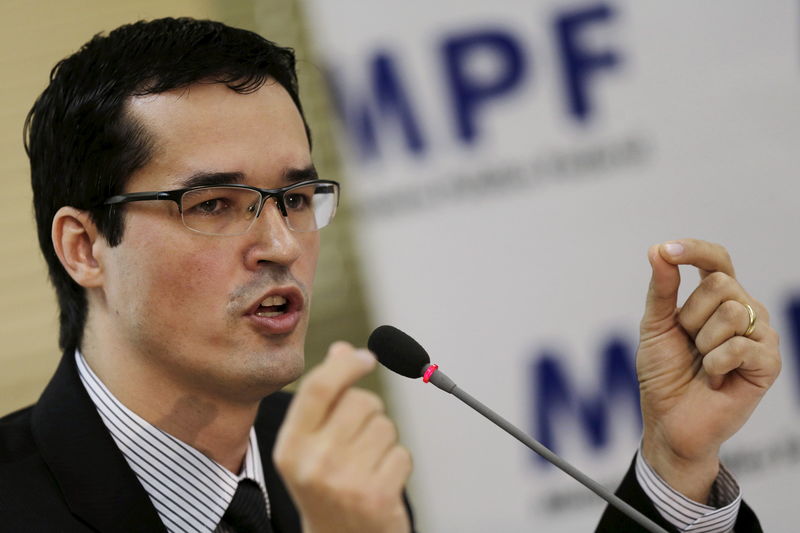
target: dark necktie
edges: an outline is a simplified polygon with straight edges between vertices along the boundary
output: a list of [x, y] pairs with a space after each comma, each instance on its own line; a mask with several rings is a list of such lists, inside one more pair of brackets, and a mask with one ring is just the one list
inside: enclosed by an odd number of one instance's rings
[[223, 522], [231, 527], [237, 533], [273, 533], [267, 514], [265, 499], [263, 493], [257, 483], [249, 479], [243, 479], [239, 484], [234, 496], [223, 517]]

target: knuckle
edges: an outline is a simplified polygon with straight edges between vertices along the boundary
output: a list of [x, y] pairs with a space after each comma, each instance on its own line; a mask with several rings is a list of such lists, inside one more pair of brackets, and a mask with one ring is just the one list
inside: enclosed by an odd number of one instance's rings
[[780, 341], [780, 337], [776, 330], [767, 324], [760, 324], [757, 318], [756, 325], [756, 329], [759, 333], [759, 340], [758, 342], [769, 348], [778, 348]]
[[294, 462], [292, 454], [288, 452], [288, 448], [279, 442], [274, 449], [272, 455], [273, 461], [276, 467], [281, 473], [285, 473], [293, 469], [294, 465]]
[[702, 355], [706, 355], [708, 353], [713, 349], [711, 337], [710, 333], [705, 329], [701, 329], [696, 336], [695, 341], [695, 345], [697, 349]]
[[732, 280], [728, 275], [722, 272], [712, 272], [703, 280], [702, 284], [705, 290], [709, 292], [717, 292], [722, 290], [727, 287]]
[[696, 328], [693, 327], [692, 324], [691, 310], [686, 306], [685, 306], [679, 310], [677, 314], [677, 320], [680, 326], [688, 332], [693, 332]]
[[751, 348], [751, 341], [743, 336], [733, 336], [728, 342], [728, 352], [733, 355], [737, 356], [741, 356], [747, 353]]
[[298, 395], [306, 395], [319, 401], [326, 401], [335, 395], [337, 391], [335, 386], [330, 381], [326, 380], [322, 374], [316, 374], [312, 375], [309, 375], [301, 384], [298, 390]]
[[384, 403], [380, 396], [373, 392], [365, 389], [357, 388], [353, 388], [347, 392], [352, 395], [355, 401], [363, 407], [370, 411], [375, 411], [382, 412], [384, 409]]
[[308, 453], [294, 470], [291, 475], [294, 485], [306, 491], [332, 493], [339, 488], [337, 478], [334, 474], [335, 471], [333, 462], [327, 453]]
[[341, 405], [355, 416], [367, 417], [375, 413], [381, 413], [385, 410], [383, 402], [379, 396], [373, 392], [358, 388], [350, 388], [344, 392], [340, 401]]
[[725, 321], [737, 323], [740, 318], [746, 318], [747, 311], [743, 304], [733, 300], [728, 300], [721, 303], [718, 309], [720, 315]]
[[365, 480], [358, 481], [353, 477], [340, 476], [328, 479], [324, 487], [324, 491], [337, 502], [340, 507], [354, 513], [370, 519], [380, 517], [390, 503], [390, 495], [384, 487], [377, 486], [373, 483], [364, 482]]
[[398, 435], [397, 429], [394, 423], [386, 416], [378, 416], [371, 422], [372, 430], [383, 437], [392, 442], [396, 442]]
[[780, 373], [782, 369], [782, 361], [780, 357], [776, 355], [777, 356], [766, 357], [764, 365], [766, 370], [769, 374], [777, 377]]
[[354, 350], [354, 346], [345, 341], [339, 340], [332, 343], [329, 348], [328, 352], [329, 356], [336, 357], [340, 356], [342, 354], [347, 353]]
[[715, 253], [719, 254], [720, 258], [730, 263], [733, 261], [728, 250], [725, 246], [719, 243], [709, 241], [708, 243], [711, 249], [715, 251]]
[[762, 342], [770, 353], [777, 359], [781, 360], [780, 345], [780, 337], [777, 331], [771, 327], [766, 327], [763, 336]]
[[410, 470], [413, 465], [413, 458], [410, 451], [402, 445], [396, 445], [393, 451], [397, 456], [398, 463], [399, 462]]
[[780, 357], [775, 357], [773, 358], [772, 359], [772, 366], [773, 374], [776, 378], [779, 375], [782, 370], [782, 361]]
[[297, 470], [300, 459], [303, 453], [303, 448], [290, 428], [283, 427], [278, 435], [272, 453], [272, 460], [278, 470], [282, 473], [289, 473]]
[[717, 373], [716, 369], [720, 366], [719, 364], [720, 355], [715, 356], [717, 357], [709, 355], [709, 356], [704, 357], [702, 361], [702, 365], [706, 372], [713, 375]]
[[370, 516], [378, 516], [382, 514], [385, 509], [391, 505], [393, 497], [384, 489], [380, 488], [376, 490], [372, 490], [361, 488], [355, 498], [361, 511]]
[[413, 463], [413, 458], [409, 450], [399, 443], [395, 443], [387, 453], [386, 457], [386, 461], [390, 461], [394, 463], [400, 473], [406, 477], [411, 470]]
[[719, 351], [709, 355], [709, 356], [704, 357], [702, 363], [705, 370], [710, 374], [714, 375], [721, 374], [728, 371], [737, 357], [734, 353], [730, 352]]
[[348, 481], [346, 476], [327, 475], [319, 477], [319, 488], [327, 494], [334, 495], [344, 501], [351, 501], [358, 496], [358, 487]]

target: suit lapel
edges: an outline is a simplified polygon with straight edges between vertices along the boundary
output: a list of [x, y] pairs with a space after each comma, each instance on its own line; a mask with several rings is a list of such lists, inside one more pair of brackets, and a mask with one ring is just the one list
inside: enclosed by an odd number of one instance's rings
[[42, 456], [52, 473], [71, 512], [100, 532], [167, 532], [146, 493], [107, 430], [80, 380], [72, 351], [66, 351], [54, 376], [43, 393], [33, 412], [32, 427], [35, 439]]
[[291, 395], [279, 392], [268, 397], [262, 402], [255, 426], [259, 449], [264, 470], [266, 486], [270, 502], [271, 514], [271, 520], [275, 533], [301, 533], [300, 517], [292, 500], [272, 460], [272, 454], [276, 436], [284, 417]]

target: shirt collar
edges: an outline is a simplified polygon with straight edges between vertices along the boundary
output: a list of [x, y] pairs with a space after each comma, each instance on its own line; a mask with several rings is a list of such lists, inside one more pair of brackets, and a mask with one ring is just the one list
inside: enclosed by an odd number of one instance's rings
[[109, 432], [150, 498], [160, 517], [168, 529], [179, 531], [215, 530], [234, 495], [240, 480], [247, 478], [257, 482], [264, 494], [268, 515], [270, 508], [255, 430], [251, 426], [247, 451], [241, 473], [236, 475], [194, 448], [152, 425], [122, 404], [100, 380], [87, 363], [80, 351], [76, 349], [75, 356], [80, 378]]

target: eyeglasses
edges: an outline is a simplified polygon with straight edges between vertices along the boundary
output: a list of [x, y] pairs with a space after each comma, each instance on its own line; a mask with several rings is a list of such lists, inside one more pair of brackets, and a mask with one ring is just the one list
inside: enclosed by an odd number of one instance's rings
[[328, 180], [308, 180], [277, 189], [263, 189], [246, 185], [234, 184], [203, 186], [166, 191], [129, 193], [113, 196], [104, 201], [102, 205], [113, 205], [139, 201], [167, 200], [176, 202], [184, 224], [188, 229], [202, 234], [231, 236], [244, 234], [250, 229], [269, 198], [274, 197], [278, 208], [290, 229], [299, 232], [317, 231], [331, 222], [338, 206], [339, 183]]

